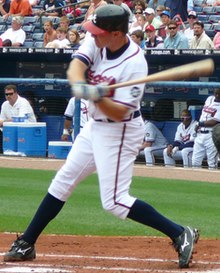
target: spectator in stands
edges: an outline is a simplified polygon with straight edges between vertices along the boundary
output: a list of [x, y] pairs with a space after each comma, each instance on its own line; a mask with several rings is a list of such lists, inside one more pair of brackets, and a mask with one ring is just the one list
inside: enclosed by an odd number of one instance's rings
[[142, 14], [138, 15], [137, 18], [136, 27], [132, 27], [132, 25], [130, 26], [129, 31], [130, 35], [134, 30], [140, 30], [144, 31], [144, 27], [146, 23], [146, 17]]
[[211, 39], [205, 32], [204, 27], [204, 23], [200, 21], [197, 21], [193, 23], [194, 35], [195, 35], [192, 39], [191, 45], [190, 48], [193, 49], [214, 49], [214, 45], [212, 40]]
[[65, 0], [64, 2], [67, 7], [62, 10], [62, 14], [65, 16], [66, 16], [71, 19], [72, 18], [77, 17], [82, 15], [82, 13], [81, 9], [77, 6], [76, 5], [74, 6], [70, 6], [70, 4], [72, 4], [71, 0]]
[[12, 44], [11, 40], [7, 39], [3, 41], [2, 46], [5, 47], [11, 47], [12, 45]]
[[45, 21], [44, 26], [44, 32], [45, 30], [44, 37], [44, 47], [46, 47], [46, 45], [50, 42], [54, 41], [57, 37], [57, 34], [55, 29], [54, 29], [52, 20], [47, 19], [49, 20]]
[[58, 38], [51, 42], [49, 42], [46, 46], [46, 48], [64, 48], [69, 47], [67, 46], [71, 43], [70, 42], [67, 38], [67, 30], [64, 28], [58, 27], [56, 30], [57, 37]]
[[156, 18], [154, 9], [150, 8], [146, 8], [144, 11], [144, 14], [146, 18], [147, 23], [146, 23], [144, 27], [145, 29], [147, 25], [153, 25], [156, 30], [158, 30], [162, 24], [162, 22], [158, 19]]
[[4, 89], [4, 93], [6, 100], [2, 105], [1, 107], [0, 120], [0, 128], [1, 126], [0, 135], [0, 152], [2, 152], [2, 133], [3, 123], [6, 122], [11, 122], [13, 121], [13, 117], [24, 117], [26, 118], [28, 122], [36, 122], [36, 119], [34, 114], [33, 109], [28, 101], [24, 98], [19, 96], [17, 91], [17, 87], [14, 85], [6, 85]]
[[184, 32], [186, 28], [186, 27], [180, 15], [178, 13], [172, 20], [176, 21], [178, 26], [178, 30], [184, 33]]
[[159, 29], [158, 32], [158, 36], [162, 37], [163, 39], [163, 40], [167, 37], [168, 31], [168, 27], [167, 27], [171, 19], [170, 18], [170, 12], [166, 10], [164, 10], [160, 15], [161, 20], [162, 24]]
[[[60, 0], [44, 0], [43, 7], [43, 9], [36, 12], [35, 14], [40, 16], [44, 16], [61, 17], [62, 15], [62, 11], [61, 7], [63, 6], [63, 2]], [[55, 9], [57, 10], [54, 10]]]
[[4, 15], [3, 16], [5, 20], [10, 16], [12, 15], [15, 16], [31, 16], [32, 14], [32, 8], [29, 2], [29, 0], [12, 0], [10, 4], [10, 8], [9, 12]]
[[144, 49], [145, 48], [144, 37], [144, 32], [142, 30], [138, 29], [136, 30], [135, 30], [130, 34], [131, 38], [137, 45], [141, 47], [141, 49]]
[[164, 48], [169, 49], [188, 49], [189, 47], [188, 40], [185, 36], [185, 35], [179, 32], [178, 29], [178, 25], [176, 21], [172, 20], [171, 20], [168, 25], [168, 28], [169, 36], [166, 37], [164, 41]]
[[126, 3], [125, 3], [121, 0], [113, 0], [113, 4], [123, 7], [128, 13], [129, 15], [129, 21], [132, 22], [133, 14], [132, 12]]
[[68, 17], [67, 16], [63, 16], [60, 18], [59, 27], [64, 28], [68, 31], [69, 29], [70, 21]]
[[183, 166], [186, 167], [192, 167], [192, 157], [194, 142], [196, 135], [195, 127], [197, 122], [194, 120], [192, 120], [191, 112], [189, 110], [185, 109], [181, 112], [181, 120], [182, 122], [178, 125], [173, 144], [170, 144], [164, 149], [163, 154], [165, 166], [168, 167], [175, 166], [176, 160], [182, 160], [183, 162]]
[[143, 0], [135, 0], [133, 6], [134, 10], [141, 9], [143, 11], [146, 9], [147, 5], [145, 1]]
[[26, 34], [24, 30], [22, 28], [23, 21], [23, 17], [19, 16], [16, 16], [12, 18], [11, 28], [8, 28], [0, 37], [4, 43], [5, 40], [10, 40], [13, 47], [18, 47], [22, 46], [26, 38]]
[[138, 29], [142, 29], [139, 24], [138, 19], [139, 16], [142, 15], [143, 15], [143, 13], [142, 9], [138, 9], [134, 11], [134, 16], [132, 20], [134, 21], [129, 25], [129, 32], [130, 34], [134, 31]]
[[194, 28], [193, 26], [194, 22], [198, 20], [197, 15], [195, 11], [191, 11], [188, 14], [188, 16], [187, 20], [189, 24], [189, 27], [185, 29], [184, 33], [187, 38], [188, 38], [189, 46], [191, 46], [192, 39], [194, 36]]
[[70, 43], [69, 42], [68, 47], [73, 49], [76, 50], [79, 48], [80, 44], [80, 36], [77, 30], [75, 29], [71, 29], [68, 31], [68, 35], [67, 37]]
[[10, 9], [10, 0], [0, 0], [0, 16], [2, 16], [8, 13]]
[[164, 7], [166, 6], [160, 5], [156, 7], [156, 18], [160, 20], [161, 22], [161, 17], [160, 16], [162, 12], [167, 8]]
[[192, 162], [193, 167], [200, 168], [203, 160], [206, 156], [209, 169], [216, 169], [218, 165], [218, 153], [216, 148], [212, 139], [212, 130], [214, 126], [220, 122], [220, 89], [214, 89], [214, 95], [209, 96], [206, 100], [200, 116], [199, 122], [197, 124], [195, 129], [197, 132], [197, 136], [195, 140], [195, 143], [193, 151]]
[[161, 131], [151, 122], [147, 120], [145, 122], [145, 134], [144, 138], [143, 143], [140, 149], [140, 154], [144, 154], [145, 158], [145, 161], [147, 166], [151, 166], [155, 165], [155, 157], [158, 156], [162, 157], [163, 155], [163, 151], [167, 145], [168, 143], [166, 139], [163, 135]]
[[187, 20], [188, 11], [188, 7], [187, 2], [189, 1], [177, 0], [166, 0], [164, 5], [170, 9], [171, 14], [171, 18], [174, 18], [178, 13], [182, 19], [183, 22]]
[[220, 31], [218, 31], [215, 35], [213, 39], [214, 47], [216, 49], [220, 49]]
[[165, 0], [149, 0], [148, 3], [148, 8], [150, 8], [154, 9], [155, 13], [157, 10], [158, 6], [164, 6], [165, 2]]
[[146, 49], [150, 49], [155, 48], [160, 49], [164, 48], [164, 43], [162, 38], [156, 35], [156, 31], [153, 25], [148, 25], [145, 29], [146, 36], [147, 38], [145, 42], [145, 47]]
[[[71, 134], [72, 138], [72, 141], [74, 141], [74, 127], [75, 109], [75, 97], [73, 97], [70, 99], [65, 111], [64, 116], [65, 117], [64, 124], [63, 135], [62, 133], [61, 140], [64, 141], [68, 141]], [[88, 105], [89, 104], [87, 100], [83, 99], [81, 99], [80, 104], [80, 129], [84, 127], [85, 123], [89, 120]]]

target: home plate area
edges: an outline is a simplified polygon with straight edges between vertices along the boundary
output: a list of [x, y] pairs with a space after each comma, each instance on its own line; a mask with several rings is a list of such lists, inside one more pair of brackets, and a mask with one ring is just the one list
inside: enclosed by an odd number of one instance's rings
[[170, 244], [169, 238], [161, 237], [138, 237], [134, 236], [130, 237], [116, 236], [80, 236], [46, 235], [41, 235], [36, 245], [37, 257], [35, 261], [15, 262], [3, 262], [3, 255], [9, 248], [16, 235], [10, 234], [0, 233], [0, 272], [33, 273], [67, 273], [69, 272], [76, 273], [139, 273], [143, 272], [158, 273], [220, 273], [220, 245], [219, 240], [215, 240], [201, 239], [196, 246], [196, 252], [193, 256], [193, 261], [188, 269], [178, 269], [177, 254]]

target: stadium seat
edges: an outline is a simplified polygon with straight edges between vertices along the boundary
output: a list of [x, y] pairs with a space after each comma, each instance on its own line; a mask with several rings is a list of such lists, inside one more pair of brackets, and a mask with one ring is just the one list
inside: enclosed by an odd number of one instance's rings
[[219, 25], [214, 25], [213, 28], [215, 32], [219, 32], [220, 30], [220, 25], [218, 24]]
[[214, 29], [207, 29], [209, 30], [205, 30], [205, 33], [212, 39], [213, 39], [216, 33]]
[[44, 33], [33, 33], [32, 38], [34, 41], [43, 41], [44, 37]]
[[210, 15], [209, 17], [209, 21], [212, 23], [218, 23], [220, 20], [220, 15], [216, 14], [217, 15]]
[[23, 47], [28, 48], [32, 48], [34, 46], [34, 42], [32, 41], [25, 41], [23, 45]]
[[38, 19], [38, 17], [34, 16], [25, 16], [24, 19], [23, 25], [35, 25], [37, 23]]
[[199, 14], [198, 16], [198, 20], [203, 22], [204, 23], [210, 23], [209, 19], [209, 15], [205, 14]]
[[202, 10], [203, 14], [204, 14], [213, 15], [211, 14], [216, 14], [216, 12], [215, 7], [207, 6], [205, 8], [204, 6]]
[[220, 14], [220, 6], [215, 6], [215, 8], [216, 14]]
[[28, 39], [32, 39], [33, 31], [34, 33], [35, 26], [29, 25], [23, 25], [22, 29], [24, 30], [26, 34], [26, 38]]
[[205, 31], [213, 29], [212, 28], [212, 24], [210, 23], [204, 23], [204, 29]]
[[4, 25], [0, 25], [0, 32], [1, 34], [6, 30], [6, 26]]
[[43, 41], [35, 41], [34, 43], [34, 47], [37, 48], [43, 48], [44, 46], [44, 45]]
[[201, 14], [202, 14], [203, 7], [199, 6], [195, 6], [194, 9], [194, 11], [198, 14], [196, 15]]
[[194, 0], [194, 5], [195, 7], [198, 6], [202, 7], [204, 3], [204, 0]]

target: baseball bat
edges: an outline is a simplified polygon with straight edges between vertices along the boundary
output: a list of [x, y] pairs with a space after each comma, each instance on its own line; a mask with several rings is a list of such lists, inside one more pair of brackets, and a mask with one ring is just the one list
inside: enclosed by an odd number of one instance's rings
[[118, 83], [108, 86], [108, 88], [114, 89], [127, 86], [144, 83], [150, 82], [161, 81], [174, 81], [187, 79], [202, 76], [207, 76], [211, 74], [214, 70], [214, 62], [211, 58], [179, 66], [162, 71], [149, 75], [145, 77], [120, 83]]

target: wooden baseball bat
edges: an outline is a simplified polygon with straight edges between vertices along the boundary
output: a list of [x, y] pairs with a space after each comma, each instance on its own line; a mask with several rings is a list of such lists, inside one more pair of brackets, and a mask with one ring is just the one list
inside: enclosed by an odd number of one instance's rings
[[179, 66], [169, 69], [155, 73], [145, 77], [134, 80], [126, 81], [128, 82], [118, 83], [108, 86], [108, 88], [114, 89], [142, 83], [152, 82], [159, 81], [174, 81], [181, 80], [198, 77], [203, 76], [207, 76], [213, 73], [214, 69], [214, 62], [211, 58]]

